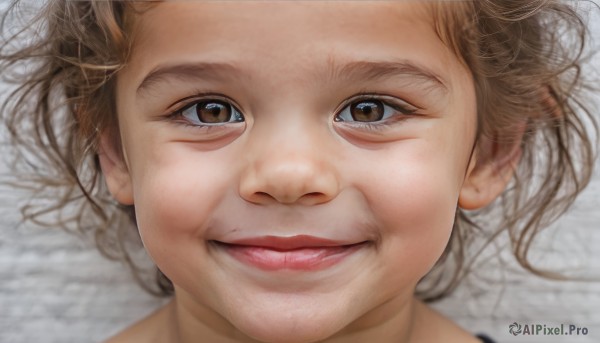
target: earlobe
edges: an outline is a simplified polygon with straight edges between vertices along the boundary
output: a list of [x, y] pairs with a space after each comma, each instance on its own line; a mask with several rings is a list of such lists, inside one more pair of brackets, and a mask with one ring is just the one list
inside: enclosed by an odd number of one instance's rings
[[474, 169], [467, 177], [464, 182], [460, 192], [458, 204], [460, 208], [468, 210], [475, 210], [485, 207], [498, 197], [504, 190], [510, 181], [514, 173], [514, 164], [507, 165], [499, 170], [492, 162], [485, 165]]
[[109, 191], [118, 202], [124, 205], [133, 205], [133, 191], [130, 174], [123, 158], [117, 153], [114, 141], [111, 137], [109, 133], [105, 131], [100, 136], [100, 142], [98, 155], [101, 168], [105, 178]]
[[[473, 210], [480, 209], [488, 205], [501, 195], [514, 175], [517, 166], [522, 154], [520, 145], [522, 133], [519, 138], [508, 151], [502, 152], [496, 145], [485, 151], [496, 151], [496, 156], [478, 163], [476, 156], [472, 156], [460, 193], [458, 203], [459, 207], [466, 210]], [[492, 143], [493, 146], [498, 143]]]
[[[459, 197], [458, 207], [468, 210], [480, 209], [486, 206], [499, 196], [505, 189], [512, 178], [522, 155], [522, 143], [527, 127], [527, 119], [515, 122], [513, 127], [501, 135], [496, 134], [492, 137], [482, 137], [477, 147], [479, 151], [472, 156]], [[558, 102], [556, 94], [550, 85], [541, 88], [539, 113], [530, 114], [529, 118], [551, 118], [556, 119], [564, 116], [561, 107]], [[483, 161], [476, 162], [476, 157], [483, 157]]]

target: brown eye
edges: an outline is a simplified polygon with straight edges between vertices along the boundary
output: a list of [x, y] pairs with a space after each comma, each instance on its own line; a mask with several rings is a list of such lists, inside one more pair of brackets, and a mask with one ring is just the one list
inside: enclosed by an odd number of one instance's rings
[[231, 105], [222, 102], [214, 101], [208, 102], [202, 102], [196, 105], [196, 113], [198, 118], [201, 122], [211, 124], [218, 123], [222, 123], [229, 122], [232, 114]]
[[384, 115], [384, 106], [381, 101], [373, 100], [363, 100], [351, 104], [350, 109], [350, 114], [355, 121], [362, 122], [371, 122], [378, 121], [382, 119]]
[[375, 95], [372, 97], [365, 97], [364, 94], [361, 98], [350, 102], [335, 115], [333, 119], [337, 122], [358, 123], [357, 125], [380, 125], [407, 118], [413, 115], [417, 112], [417, 108], [409, 104], [401, 99], [389, 96]]
[[188, 106], [179, 112], [180, 115], [185, 118], [194, 126], [212, 126], [238, 122], [243, 122], [244, 118], [240, 112], [232, 105], [226, 101], [216, 100], [207, 100], [194, 103]]

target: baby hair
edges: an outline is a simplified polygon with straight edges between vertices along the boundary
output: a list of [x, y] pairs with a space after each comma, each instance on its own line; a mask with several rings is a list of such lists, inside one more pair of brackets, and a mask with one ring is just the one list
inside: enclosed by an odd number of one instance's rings
[[[586, 25], [575, 4], [550, 0], [475, 0], [429, 2], [438, 36], [470, 70], [475, 84], [477, 103], [477, 147], [474, 151], [479, 164], [508, 162], [514, 154], [521, 154], [512, 182], [493, 205], [501, 210], [501, 221], [491, 228], [483, 224], [489, 210], [470, 211], [458, 208], [450, 241], [442, 257], [419, 287], [419, 296], [426, 300], [439, 299], [450, 293], [467, 273], [476, 254], [469, 254], [469, 245], [477, 232], [485, 232], [489, 242], [507, 231], [515, 258], [526, 269], [538, 275], [559, 278], [558, 274], [536, 268], [528, 259], [528, 253], [538, 233], [566, 211], [590, 180], [595, 153], [596, 122], [585, 94], [591, 89], [582, 71], [585, 61]], [[145, 281], [131, 256], [129, 239], [137, 239], [134, 207], [120, 205], [113, 200], [104, 185], [98, 159], [100, 133], [108, 133], [115, 145], [119, 147], [119, 126], [115, 104], [115, 84], [118, 73], [127, 64], [129, 54], [136, 41], [136, 16], [154, 4], [124, 1], [49, 1], [21, 30], [11, 31], [15, 21], [25, 16], [27, 9], [18, 1], [13, 2], [2, 20], [2, 43], [0, 51], [0, 66], [5, 80], [18, 84], [2, 105], [2, 117], [20, 154], [14, 165], [24, 172], [20, 184], [29, 188], [34, 198], [47, 200], [31, 202], [22, 208], [24, 218], [40, 225], [93, 234], [97, 247], [107, 257], [125, 261], [131, 266], [140, 284], [151, 293], [167, 295], [174, 291], [170, 282], [159, 270], [154, 286]]]

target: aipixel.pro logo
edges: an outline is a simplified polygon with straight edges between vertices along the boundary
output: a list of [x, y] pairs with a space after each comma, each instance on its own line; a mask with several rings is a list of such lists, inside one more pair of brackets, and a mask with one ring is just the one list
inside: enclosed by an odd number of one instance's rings
[[579, 326], [571, 324], [561, 324], [556, 326], [552, 326], [544, 324], [525, 324], [521, 325], [520, 323], [514, 322], [509, 325], [509, 333], [515, 336], [520, 335], [549, 336], [554, 335], [554, 336], [577, 335], [586, 335], [590, 332], [587, 327]]

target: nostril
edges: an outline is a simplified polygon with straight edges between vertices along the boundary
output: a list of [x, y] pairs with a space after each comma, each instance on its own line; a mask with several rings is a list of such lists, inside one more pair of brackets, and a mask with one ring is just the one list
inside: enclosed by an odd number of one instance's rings
[[322, 192], [311, 192], [305, 194], [297, 200], [300, 202], [304, 204], [305, 205], [315, 205], [327, 202], [332, 199]]
[[321, 192], [310, 192], [302, 195], [298, 197], [291, 196], [290, 194], [280, 194], [277, 196], [268, 192], [255, 192], [251, 198], [253, 202], [262, 203], [270, 201], [276, 201], [282, 203], [289, 204], [297, 202], [308, 204], [312, 204], [320, 202], [320, 199], [325, 195]]
[[248, 196], [243, 196], [243, 198], [252, 203], [259, 204], [268, 204], [274, 202], [278, 202], [278, 199], [277, 199], [272, 195], [267, 192], [253, 192], [253, 193], [246, 195]]
[[255, 194], [260, 197], [265, 197], [274, 198], [271, 195], [265, 192], [256, 192]]
[[253, 197], [259, 200], [264, 199], [276, 200], [277, 199], [270, 194], [266, 192], [255, 192]]
[[338, 182], [333, 172], [329, 169], [320, 170], [314, 162], [309, 161], [300, 165], [288, 163], [271, 165], [261, 165], [260, 171], [253, 165], [244, 173], [239, 186], [239, 195], [248, 202], [259, 204], [271, 204], [275, 202], [284, 204], [314, 205], [330, 201], [337, 194], [338, 188]]

